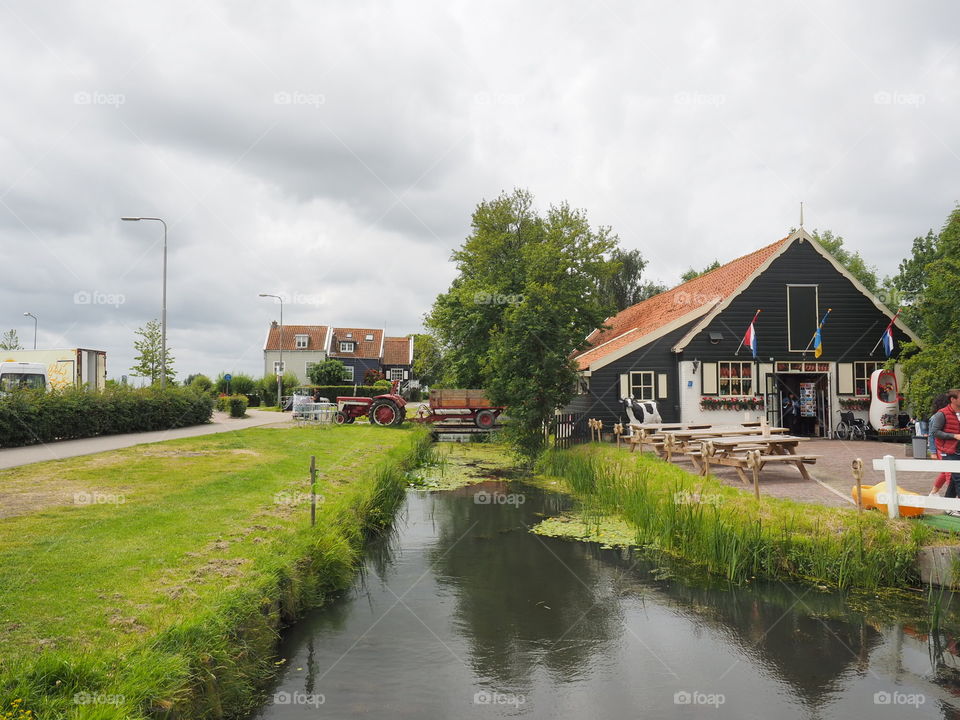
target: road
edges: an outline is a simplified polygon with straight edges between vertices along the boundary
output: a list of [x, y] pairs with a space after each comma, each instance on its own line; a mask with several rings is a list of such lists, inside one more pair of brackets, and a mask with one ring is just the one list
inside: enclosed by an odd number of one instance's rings
[[0, 469], [10, 468], [38, 462], [61, 459], [118, 449], [140, 444], [161, 442], [167, 440], [227, 432], [270, 424], [286, 422], [291, 419], [291, 414], [248, 409], [246, 418], [231, 418], [225, 413], [215, 412], [212, 423], [169, 430], [113, 435], [43, 444], [0, 450]]

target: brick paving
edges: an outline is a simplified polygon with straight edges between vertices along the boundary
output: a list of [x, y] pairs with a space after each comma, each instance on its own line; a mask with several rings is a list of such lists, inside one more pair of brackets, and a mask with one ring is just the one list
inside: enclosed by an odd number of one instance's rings
[[[845, 506], [852, 507], [851, 491], [855, 483], [852, 470], [853, 459], [862, 458], [864, 465], [863, 485], [872, 485], [884, 480], [883, 473], [872, 469], [872, 461], [887, 454], [900, 458], [906, 457], [911, 445], [865, 441], [843, 441], [816, 438], [802, 443], [798, 451], [807, 454], [820, 455], [815, 464], [806, 466], [809, 474], [819, 482], [805, 480], [794, 466], [780, 464], [770, 465], [760, 473], [760, 490], [762, 496], [780, 497], [805, 502], [837, 507]], [[931, 489], [936, 473], [904, 473], [898, 477], [898, 487], [925, 494]], [[749, 490], [753, 488], [741, 481], [733, 468], [719, 466], [711, 468], [711, 473], [728, 485]], [[691, 462], [680, 457], [674, 463], [693, 471]]]

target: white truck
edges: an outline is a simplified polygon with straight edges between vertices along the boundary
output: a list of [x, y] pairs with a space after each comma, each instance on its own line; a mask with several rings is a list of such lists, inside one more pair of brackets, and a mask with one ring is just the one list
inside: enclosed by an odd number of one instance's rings
[[18, 362], [0, 362], [0, 395], [20, 389], [47, 389], [47, 383], [46, 366], [40, 363]]
[[79, 348], [68, 349], [0, 351], [0, 363], [19, 363], [38, 364], [45, 369], [45, 382], [47, 390], [71, 387], [85, 387], [96, 390], [104, 390], [106, 380], [106, 351]]

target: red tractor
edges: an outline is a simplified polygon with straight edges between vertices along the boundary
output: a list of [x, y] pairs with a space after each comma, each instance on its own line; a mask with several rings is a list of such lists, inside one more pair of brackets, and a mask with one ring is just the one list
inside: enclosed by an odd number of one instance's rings
[[375, 397], [337, 397], [337, 411], [334, 416], [334, 422], [339, 425], [352, 423], [359, 417], [366, 415], [371, 423], [383, 426], [399, 425], [404, 421], [406, 414], [406, 402], [395, 390], [388, 394], [379, 395]]

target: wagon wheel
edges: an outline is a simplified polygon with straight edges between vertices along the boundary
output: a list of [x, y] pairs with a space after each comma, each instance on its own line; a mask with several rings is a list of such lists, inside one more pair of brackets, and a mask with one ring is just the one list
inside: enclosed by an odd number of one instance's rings
[[341, 411], [337, 411], [334, 415], [334, 423], [338, 425], [348, 424], [348, 419], [346, 415]]
[[489, 410], [481, 410], [476, 414], [474, 422], [478, 428], [487, 429], [493, 427], [496, 418], [494, 413]]
[[378, 400], [372, 405], [369, 416], [371, 423], [383, 426], [388, 426], [396, 423], [399, 413], [397, 408], [394, 403], [388, 400]]

